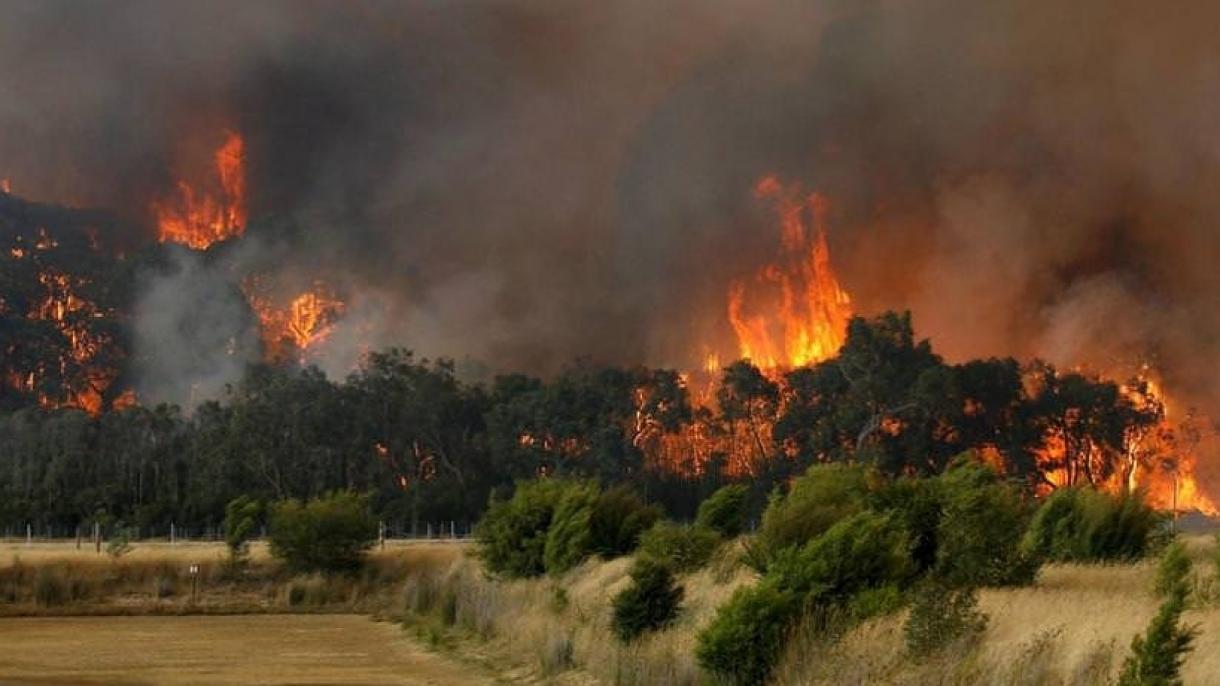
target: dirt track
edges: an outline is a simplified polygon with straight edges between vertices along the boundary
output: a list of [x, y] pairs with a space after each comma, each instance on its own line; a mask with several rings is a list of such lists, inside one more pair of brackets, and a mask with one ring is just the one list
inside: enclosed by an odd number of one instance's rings
[[0, 684], [182, 684], [407, 685], [488, 684], [493, 682], [475, 669], [430, 652], [413, 642], [398, 626], [354, 615], [248, 615], [240, 616], [33, 618], [0, 620]]

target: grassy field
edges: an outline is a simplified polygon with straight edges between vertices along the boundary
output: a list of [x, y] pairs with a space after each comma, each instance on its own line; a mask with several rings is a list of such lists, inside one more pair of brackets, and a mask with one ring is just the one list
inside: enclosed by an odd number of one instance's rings
[[421, 648], [395, 624], [374, 622], [360, 615], [277, 615], [267, 616], [173, 617], [73, 617], [0, 619], [0, 684], [191, 684], [224, 685], [265, 684], [343, 684], [347, 685], [398, 684], [488, 684], [492, 681], [478, 671]]
[[[442, 567], [462, 556], [463, 544], [450, 541], [394, 542], [372, 552], [362, 573], [354, 577], [297, 576], [288, 572], [269, 556], [263, 544], [253, 546], [250, 564], [237, 570], [228, 564], [224, 545], [215, 543], [136, 543], [128, 553], [118, 558], [96, 553], [92, 548], [76, 549], [74, 543], [38, 543], [10, 542], [0, 545], [0, 616], [23, 616], [113, 614], [249, 613], [338, 611], [375, 614], [389, 603], [409, 571]], [[193, 579], [188, 570], [196, 564], [199, 572]]]
[[[562, 683], [699, 684], [702, 678], [694, 657], [695, 636], [737, 588], [754, 582], [753, 574], [737, 562], [737, 550], [724, 550], [709, 568], [681, 578], [685, 590], [684, 609], [675, 625], [627, 648], [610, 638], [610, 598], [627, 585], [630, 560], [590, 561], [558, 579], [538, 579], [503, 582], [488, 581], [475, 560], [460, 557], [446, 567], [408, 575], [402, 606], [420, 636], [438, 642], [450, 641], [456, 650], [487, 653], [487, 661], [516, 664], [517, 673]], [[1161, 601], [1153, 595], [1155, 560], [1133, 565], [1048, 565], [1034, 585], [1026, 588], [983, 590], [979, 608], [990, 617], [980, 646], [950, 651], [938, 660], [917, 664], [906, 657], [902, 628], [905, 616], [902, 612], [858, 627], [834, 645], [798, 634], [778, 673], [778, 685], [850, 684], [1054, 686], [1107, 684], [1116, 676], [1134, 635], [1143, 631]], [[1195, 560], [1197, 592], [1184, 622], [1197, 625], [1201, 632], [1183, 670], [1187, 684], [1220, 683], [1220, 614], [1211, 536], [1196, 535], [1187, 539]]]
[[[755, 582], [754, 574], [740, 563], [740, 545], [726, 546], [706, 569], [683, 577], [684, 607], [676, 625], [627, 648], [609, 639], [610, 599], [627, 584], [631, 559], [591, 560], [561, 577], [511, 581], [489, 580], [467, 545], [449, 542], [395, 543], [373, 553], [365, 572], [354, 578], [299, 577], [286, 573], [257, 546], [249, 569], [237, 576], [226, 570], [223, 547], [213, 544], [137, 544], [131, 553], [116, 559], [66, 544], [26, 546], [19, 542], [0, 546], [0, 610], [11, 617], [0, 621], [0, 683], [30, 682], [51, 664], [51, 683], [81, 683], [91, 673], [101, 683], [170, 683], [179, 669], [189, 683], [470, 683], [477, 675], [433, 655], [413, 682], [421, 657], [419, 645], [439, 646], [512, 682], [651, 684], [698, 684], [702, 677], [694, 659], [695, 636], [736, 589]], [[1118, 672], [1133, 635], [1142, 631], [1160, 603], [1152, 591], [1155, 561], [1131, 565], [1049, 565], [1030, 588], [982, 590], [979, 604], [990, 620], [980, 644], [918, 665], [905, 657], [901, 613], [862, 625], [834, 644], [798, 634], [778, 672], [778, 684], [937, 684], [1068, 685], [1105, 684]], [[1202, 632], [1184, 666], [1185, 683], [1215, 683], [1220, 672], [1220, 603], [1211, 536], [1195, 535], [1186, 538], [1195, 561], [1197, 593], [1184, 620]], [[201, 565], [199, 598], [190, 604], [188, 565]], [[376, 624], [351, 614], [408, 619], [408, 632], [391, 623]], [[86, 614], [227, 615], [85, 618]], [[65, 651], [62, 658], [48, 657], [51, 650]]]

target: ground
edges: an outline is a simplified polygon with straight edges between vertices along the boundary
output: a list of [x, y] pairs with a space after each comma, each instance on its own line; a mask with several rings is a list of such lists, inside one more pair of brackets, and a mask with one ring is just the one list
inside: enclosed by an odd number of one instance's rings
[[484, 674], [419, 646], [395, 623], [379, 623], [358, 615], [247, 615], [235, 616], [143, 617], [61, 617], [0, 619], [0, 682], [7, 684], [198, 684], [215, 685], [262, 684], [427, 685], [492, 683]]

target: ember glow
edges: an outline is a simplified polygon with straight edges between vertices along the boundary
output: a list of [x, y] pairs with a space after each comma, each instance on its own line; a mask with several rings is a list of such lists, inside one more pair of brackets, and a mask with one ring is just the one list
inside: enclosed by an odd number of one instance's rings
[[270, 361], [280, 361], [293, 359], [305, 363], [309, 351], [325, 341], [344, 312], [345, 305], [328, 285], [319, 281], [314, 283], [311, 289], [296, 295], [283, 302], [265, 294], [262, 278], [253, 277], [244, 281], [243, 288], [250, 306], [258, 317], [266, 358]]
[[842, 345], [851, 311], [851, 299], [840, 285], [832, 268], [826, 236], [827, 199], [817, 193], [804, 194], [797, 185], [785, 186], [774, 176], [766, 176], [755, 185], [755, 197], [774, 204], [780, 235], [779, 251], [775, 260], [761, 267], [751, 277], [735, 280], [729, 287], [727, 307], [728, 319], [737, 337], [740, 356], [768, 369], [797, 367], [822, 361], [835, 355]]
[[243, 139], [237, 132], [228, 131], [222, 144], [212, 156], [212, 167], [199, 184], [179, 179], [175, 195], [155, 202], [151, 208], [156, 219], [159, 241], [180, 243], [196, 250], [204, 250], [216, 242], [239, 236], [244, 232], [246, 222], [245, 147]]

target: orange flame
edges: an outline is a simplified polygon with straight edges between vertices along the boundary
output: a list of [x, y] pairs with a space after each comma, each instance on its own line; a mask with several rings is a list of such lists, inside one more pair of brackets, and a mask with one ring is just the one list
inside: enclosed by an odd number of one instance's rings
[[214, 243], [242, 235], [246, 222], [245, 147], [243, 138], [235, 132], [227, 131], [224, 143], [215, 151], [213, 158], [215, 178], [203, 187], [212, 191], [200, 191], [186, 181], [179, 180], [175, 197], [153, 203], [152, 210], [157, 222], [160, 242], [176, 242], [197, 250], [204, 250]]
[[12, 194], [12, 186], [10, 178], [0, 178], [0, 192], [7, 194]]
[[795, 367], [818, 362], [834, 356], [842, 345], [851, 313], [851, 298], [841, 287], [832, 269], [826, 235], [826, 215], [828, 204], [824, 197], [816, 193], [804, 195], [795, 187], [784, 187], [775, 176], [766, 176], [755, 185], [755, 197], [772, 201], [779, 216], [780, 250], [776, 260], [758, 270], [751, 279], [737, 279], [730, 284], [727, 305], [728, 319], [737, 337], [740, 356], [764, 368]]
[[296, 295], [283, 307], [260, 293], [260, 279], [250, 278], [243, 283], [243, 289], [250, 305], [260, 320], [262, 337], [267, 358], [273, 361], [285, 359], [290, 352], [295, 352], [300, 362], [304, 363], [307, 351], [324, 341], [334, 329], [335, 324], [344, 311], [346, 305], [323, 282], [315, 282], [313, 289]]

